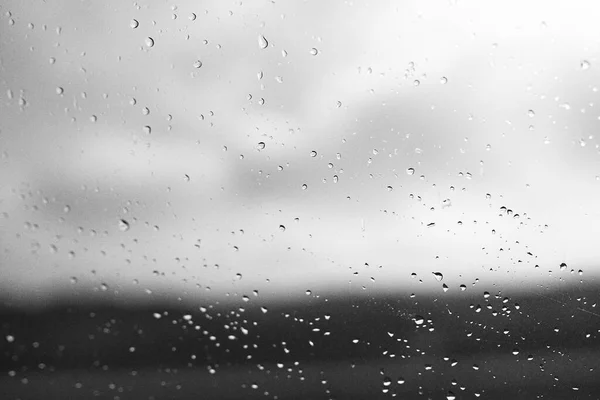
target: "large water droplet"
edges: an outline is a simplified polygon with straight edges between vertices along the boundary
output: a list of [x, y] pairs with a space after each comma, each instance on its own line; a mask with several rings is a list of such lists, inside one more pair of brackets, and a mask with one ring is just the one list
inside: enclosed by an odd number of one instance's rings
[[440, 272], [432, 272], [432, 273], [437, 281], [442, 281], [443, 279], [443, 274]]
[[413, 319], [416, 325], [422, 325], [424, 322], [424, 318], [422, 316], [418, 315], [416, 315]]
[[145, 45], [150, 48], [154, 46], [154, 42], [155, 43], [153, 38], [149, 37], [147, 37], [145, 41]]
[[260, 49], [264, 49], [268, 47], [268, 42], [266, 38], [262, 35], [259, 35], [258, 38], [258, 44]]

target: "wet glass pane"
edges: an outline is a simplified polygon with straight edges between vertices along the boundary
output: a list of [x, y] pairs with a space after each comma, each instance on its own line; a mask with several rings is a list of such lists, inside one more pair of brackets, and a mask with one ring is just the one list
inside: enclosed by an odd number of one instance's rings
[[593, 1], [484, 3], [463, 0], [385, 2], [351, 1], [83, 1], [23, 2], [11, 0], [0, 3], [0, 391], [6, 399], [57, 398], [155, 399], [172, 398], [269, 399], [352, 399], [397, 397], [403, 399], [590, 399], [599, 398], [600, 326], [598, 261], [600, 257], [600, 93], [600, 34], [596, 25], [600, 6]]

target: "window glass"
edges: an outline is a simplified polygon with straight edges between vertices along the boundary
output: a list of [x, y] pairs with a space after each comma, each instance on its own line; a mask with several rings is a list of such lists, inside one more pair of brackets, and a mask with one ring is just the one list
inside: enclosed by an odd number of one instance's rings
[[10, 0], [0, 6], [0, 390], [9, 399], [62, 398], [284, 398], [597, 398], [599, 391], [600, 318], [597, 263], [600, 258], [599, 34], [596, 18], [600, 8], [594, 1], [485, 3], [457, 0], [429, 2], [307, 1], [60, 1], [30, 3]]

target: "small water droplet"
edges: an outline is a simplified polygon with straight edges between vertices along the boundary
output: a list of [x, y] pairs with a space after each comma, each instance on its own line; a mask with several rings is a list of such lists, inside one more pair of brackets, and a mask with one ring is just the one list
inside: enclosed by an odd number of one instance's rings
[[440, 272], [432, 272], [432, 273], [437, 281], [442, 281], [443, 279], [443, 274]]
[[536, 115], [535, 114], [534, 110], [528, 110], [528, 116], [532, 118]]
[[449, 80], [445, 77], [443, 77], [440, 79], [440, 83], [442, 84], [446, 84], [448, 81]]
[[420, 81], [418, 80], [414, 80], [413, 84], [414, 86], [418, 86], [420, 85]]
[[314, 56], [318, 55], [319, 52], [317, 48], [313, 48], [310, 50], [310, 54]]
[[155, 43], [153, 38], [149, 37], [148, 36], [145, 40], [145, 45], [150, 48], [154, 46]]
[[416, 325], [422, 325], [424, 322], [424, 318], [422, 316], [418, 315], [416, 315], [413, 319]]
[[279, 228], [279, 229], [281, 232], [285, 232], [286, 229], [284, 225], [280, 225]]
[[312, 152], [311, 150], [310, 156], [314, 158], [315, 157], [317, 156], [317, 152], [313, 150]]
[[56, 94], [58, 95], [62, 95], [64, 93], [64, 89], [61, 87], [56, 87]]
[[258, 38], [258, 45], [260, 49], [265, 49], [267, 48], [269, 43], [268, 42], [266, 38], [262, 35], [259, 35]]
[[124, 219], [120, 219], [118, 224], [119, 228], [119, 230], [123, 232], [128, 231], [130, 227], [129, 223], [125, 220]]
[[133, 30], [134, 29], [138, 28], [139, 24], [139, 23], [136, 19], [132, 19], [130, 22], [130, 26]]
[[302, 190], [306, 190], [307, 188], [307, 184], [302, 184]]
[[591, 66], [590, 62], [587, 60], [583, 60], [580, 62], [580, 66], [581, 70], [588, 70]]
[[193, 64], [193, 67], [197, 69], [201, 68], [203, 64], [200, 60], [196, 60]]
[[413, 168], [408, 168], [406, 171], [407, 174], [410, 175], [414, 175], [415, 171], [415, 169]]

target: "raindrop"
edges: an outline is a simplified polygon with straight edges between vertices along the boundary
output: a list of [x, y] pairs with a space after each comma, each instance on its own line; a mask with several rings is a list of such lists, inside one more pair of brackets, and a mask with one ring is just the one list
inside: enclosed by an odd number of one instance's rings
[[61, 87], [57, 87], [56, 90], [56, 94], [58, 95], [62, 95], [64, 93], [64, 89]]
[[424, 318], [422, 316], [418, 315], [416, 315], [413, 319], [416, 325], [422, 325], [424, 322]]
[[560, 266], [560, 270], [563, 271], [567, 269], [567, 264], [565, 263], [561, 263]]
[[236, 276], [236, 280], [240, 280], [242, 279], [242, 275], [241, 273], [237, 273]]
[[391, 385], [392, 381], [392, 379], [388, 377], [384, 377], [383, 382], [383, 386], [387, 387]]
[[442, 281], [443, 279], [443, 274], [439, 272], [432, 272], [432, 273], [437, 281]]
[[334, 175], [333, 177], [333, 181], [334, 183], [338, 183], [338, 175]]
[[447, 292], [449, 289], [449, 287], [445, 284], [444, 283], [442, 287], [444, 292]]
[[420, 85], [420, 81], [418, 80], [414, 80], [413, 84], [414, 86], [418, 86]]
[[197, 69], [201, 68], [203, 64], [200, 60], [196, 60], [193, 64], [193, 67]]
[[143, 132], [146, 134], [151, 134], [151, 127], [149, 126], [144, 126], [143, 128]]
[[264, 36], [260, 35], [258, 37], [258, 45], [260, 49], [264, 49], [268, 47], [268, 42], [266, 38]]
[[528, 115], [529, 117], [533, 117], [535, 116], [535, 112], [532, 110], [528, 110]]
[[139, 24], [139, 23], [136, 19], [132, 19], [130, 22], [130, 26], [133, 30], [134, 29], [138, 28]]
[[118, 227], [119, 225], [119, 230], [123, 232], [128, 231], [130, 227], [129, 223], [125, 220], [124, 219], [120, 219], [119, 222]]
[[582, 60], [580, 63], [580, 66], [581, 70], [588, 70], [591, 66], [590, 62], [586, 60]]
[[314, 158], [315, 157], [317, 156], [317, 152], [313, 150], [312, 152], [311, 150], [310, 156]]
[[313, 48], [310, 50], [310, 54], [314, 56], [316, 56], [319, 52], [317, 48]]
[[279, 228], [279, 229], [281, 232], [285, 232], [286, 229], [284, 225], [280, 225]]
[[442, 84], [446, 84], [448, 81], [449, 80], [445, 77], [443, 77], [440, 79], [440, 83]]
[[407, 174], [410, 175], [414, 175], [415, 171], [414, 168], [410, 167], [412, 168], [408, 168], [406, 171]]
[[399, 377], [397, 381], [398, 384], [403, 384], [405, 383], [405, 379], [403, 377]]
[[302, 184], [302, 190], [306, 190], [307, 188], [307, 184]]
[[73, 277], [70, 278], [70, 282], [71, 284], [75, 284], [78, 283], [78, 279], [77, 278], [73, 276]]
[[263, 150], [265, 147], [266, 146], [264, 142], [259, 142], [257, 146], [258, 151], [259, 150]]
[[147, 37], [145, 41], [145, 45], [150, 48], [154, 46], [154, 42], [155, 43], [153, 38], [149, 37]]

